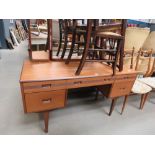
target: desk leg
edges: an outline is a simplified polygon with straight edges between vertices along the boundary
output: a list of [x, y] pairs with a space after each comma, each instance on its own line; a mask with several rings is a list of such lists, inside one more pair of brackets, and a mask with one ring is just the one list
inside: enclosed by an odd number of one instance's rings
[[123, 107], [122, 108], [121, 115], [122, 115], [127, 102], [128, 95], [126, 95], [124, 99]]
[[109, 115], [110, 117], [114, 109], [116, 101], [117, 98], [113, 98], [112, 101], [110, 109]]
[[45, 111], [43, 114], [44, 116], [44, 120], [45, 128], [44, 130], [47, 134], [48, 130], [48, 126], [49, 116], [49, 111]]

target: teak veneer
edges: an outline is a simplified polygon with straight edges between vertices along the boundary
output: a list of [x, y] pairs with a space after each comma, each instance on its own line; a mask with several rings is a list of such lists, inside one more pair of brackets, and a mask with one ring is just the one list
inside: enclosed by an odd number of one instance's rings
[[38, 112], [43, 112], [44, 116], [45, 128], [45, 132], [48, 132], [48, 125], [49, 111], [55, 109], [62, 108], [66, 106], [67, 96], [67, 90], [76, 88], [94, 86], [104, 86], [108, 86], [107, 96], [111, 98], [127, 95], [130, 93], [133, 84], [137, 76], [137, 72], [133, 70], [124, 70], [120, 72], [117, 70], [116, 75], [112, 76], [113, 72], [109, 66], [99, 62], [86, 62], [82, 71], [80, 75], [78, 76], [75, 75], [75, 72], [80, 62], [72, 62], [66, 66], [65, 62], [58, 61], [40, 62], [33, 62], [28, 60], [24, 62], [22, 70], [20, 79], [20, 83], [23, 101], [23, 104], [25, 113]]

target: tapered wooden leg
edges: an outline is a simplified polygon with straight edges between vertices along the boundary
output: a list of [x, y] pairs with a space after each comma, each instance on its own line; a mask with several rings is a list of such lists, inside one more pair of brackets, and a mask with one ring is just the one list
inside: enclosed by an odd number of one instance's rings
[[[113, 75], [117, 74], [116, 73], [116, 68], [119, 55], [120, 52], [121, 54], [122, 41], [120, 39], [118, 42], [118, 45], [119, 43], [118, 48], [115, 55], [115, 61], [112, 66], [113, 68]], [[121, 58], [120, 57], [120, 59], [121, 59]]]
[[142, 110], [146, 102], [146, 100], [148, 97], [149, 93], [146, 93], [144, 97], [143, 103], [141, 108]]
[[121, 115], [122, 115], [125, 108], [127, 101], [126, 103], [128, 96], [127, 94], [124, 99], [124, 100], [122, 108]]
[[47, 111], [43, 113], [44, 117], [44, 121], [45, 127], [44, 131], [47, 133], [48, 131], [48, 127], [49, 115], [49, 111]]
[[109, 115], [110, 117], [114, 109], [116, 101], [117, 98], [113, 98], [115, 99], [112, 99], [112, 101], [110, 109]]
[[145, 96], [145, 94], [142, 94], [141, 97], [140, 105], [139, 109], [142, 109], [143, 103]]

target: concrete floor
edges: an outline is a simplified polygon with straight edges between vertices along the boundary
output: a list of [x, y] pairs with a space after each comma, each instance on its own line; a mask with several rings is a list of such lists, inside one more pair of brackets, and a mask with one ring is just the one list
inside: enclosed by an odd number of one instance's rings
[[[155, 94], [152, 93], [143, 110], [141, 111], [138, 109], [140, 96], [129, 96], [128, 104], [125, 110], [123, 116], [119, 113], [121, 109], [123, 98], [120, 98], [117, 102], [115, 109], [111, 117], [106, 114], [109, 110], [111, 101], [103, 98], [104, 97], [100, 96], [98, 101], [94, 101], [94, 93], [93, 89], [89, 88], [90, 89], [74, 90], [69, 92], [68, 99], [68, 104], [66, 108], [54, 111], [50, 113], [49, 128], [49, 134], [57, 135], [58, 134], [62, 135], [83, 134], [148, 134], [155, 134]], [[30, 114], [24, 114], [23, 109], [22, 100], [20, 91], [19, 80], [21, 70], [23, 62], [23, 60], [28, 59], [27, 44], [28, 43], [24, 42], [14, 50], [0, 50], [1, 54], [0, 65], [0, 134], [44, 134], [43, 129], [43, 118], [41, 114], [34, 113]]]

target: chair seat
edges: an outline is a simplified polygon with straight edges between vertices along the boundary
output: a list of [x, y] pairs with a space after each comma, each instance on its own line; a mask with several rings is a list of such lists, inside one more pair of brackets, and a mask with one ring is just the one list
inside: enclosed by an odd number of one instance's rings
[[134, 84], [132, 88], [132, 92], [138, 94], [145, 94], [151, 91], [152, 89], [152, 88], [144, 83], [143, 83], [136, 79]]
[[148, 77], [144, 78], [139, 78], [138, 80], [141, 82], [146, 84], [152, 88], [155, 89], [155, 77]]

